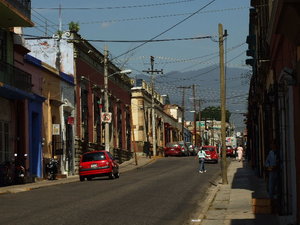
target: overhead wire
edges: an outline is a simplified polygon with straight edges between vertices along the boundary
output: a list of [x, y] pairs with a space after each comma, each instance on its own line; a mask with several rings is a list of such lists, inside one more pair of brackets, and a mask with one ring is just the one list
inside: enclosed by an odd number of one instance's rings
[[[132, 18], [114, 19], [108, 20], [96, 21], [84, 22], [80, 22], [79, 25], [95, 24], [112, 23], [124, 22], [135, 21], [146, 20], [163, 18], [174, 17], [192, 15], [193, 13], [188, 12], [190, 13], [182, 13], [174, 14], [160, 15], [152, 16], [138, 17]], [[249, 9], [252, 7], [246, 6], [243, 7], [235, 8], [222, 9], [218, 10], [211, 10], [200, 12], [199, 13], [199, 14], [210, 13], [215, 13], [229, 11], [238, 10]], [[67, 24], [64, 24], [64, 26], [67, 26]]]
[[177, 4], [187, 2], [191, 2], [196, 0], [180, 0], [182, 1], [177, 1], [158, 3], [149, 4], [137, 5], [117, 6], [101, 7], [46, 7], [41, 7], [33, 8], [36, 10], [106, 10], [121, 9], [142, 8], [149, 7], [162, 6], [166, 5]]
[[157, 38], [171, 30], [177, 26], [181, 24], [198, 13], [199, 12], [210, 5], [217, 0], [213, 0], [211, 1], [196, 11], [191, 15], [180, 21], [174, 25], [162, 32], [145, 42], [125, 52], [115, 57], [114, 59], [118, 58], [129, 53], [130, 52], [135, 50], [143, 46], [148, 43], [148, 42]]
[[[184, 78], [179, 78], [173, 81], [169, 81], [172, 82], [184, 81], [187, 80], [194, 79], [201, 76], [205, 75], [219, 68], [219, 66], [216, 66], [212, 68], [207, 71], [201, 73], [196, 75]], [[244, 51], [242, 52], [233, 58], [228, 61], [229, 62], [230, 62], [239, 57], [247, 51]], [[157, 82], [159, 82], [158, 80]]]
[[[51, 20], [50, 20], [38, 12], [34, 10], [32, 10], [32, 14], [31, 15], [43, 23], [45, 23], [45, 25], [41, 25], [41, 24], [35, 21], [32, 21], [35, 23], [39, 25], [40, 26], [36, 26], [32, 27], [35, 28], [39, 30], [38, 28], [40, 27], [44, 27], [46, 31], [47, 30], [50, 30], [50, 32], [54, 33], [57, 31], [55, 30], [54, 30], [52, 25], [48, 25], [47, 23], [49, 23], [55, 25], [57, 27], [59, 26], [56, 24]], [[45, 33], [44, 31], [43, 33]]]

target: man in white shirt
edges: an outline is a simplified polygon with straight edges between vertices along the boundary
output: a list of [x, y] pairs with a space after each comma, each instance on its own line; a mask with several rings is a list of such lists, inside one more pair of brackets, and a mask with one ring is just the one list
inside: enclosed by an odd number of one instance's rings
[[204, 162], [205, 158], [209, 156], [209, 155], [205, 153], [205, 152], [201, 147], [200, 150], [198, 152], [196, 157], [198, 157], [200, 165], [199, 169], [199, 173], [201, 173], [206, 172]]

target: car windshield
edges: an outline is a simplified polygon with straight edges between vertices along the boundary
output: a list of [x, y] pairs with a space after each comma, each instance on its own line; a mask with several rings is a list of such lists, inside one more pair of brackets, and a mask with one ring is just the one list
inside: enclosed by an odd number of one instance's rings
[[166, 147], [178, 147], [178, 143], [167, 143]]
[[215, 151], [215, 149], [211, 147], [202, 147], [203, 150], [208, 151]]
[[183, 142], [179, 142], [177, 143], [181, 146], [184, 146], [186, 144]]
[[84, 154], [82, 157], [82, 162], [97, 161], [101, 160], [105, 160], [106, 159], [105, 154], [104, 152], [96, 152], [92, 153]]

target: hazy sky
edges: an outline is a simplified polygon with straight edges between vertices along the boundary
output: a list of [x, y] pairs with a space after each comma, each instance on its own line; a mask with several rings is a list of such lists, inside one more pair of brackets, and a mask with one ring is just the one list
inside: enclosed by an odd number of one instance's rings
[[[124, 69], [133, 69], [132, 75], [139, 74], [150, 67], [149, 62], [150, 56], [155, 56], [155, 69], [163, 69], [165, 74], [172, 71], [185, 72], [219, 64], [217, 39], [218, 31], [218, 24], [221, 23], [228, 33], [228, 37], [225, 43], [227, 66], [249, 69], [245, 64], [247, 44], [245, 43], [249, 28], [248, 18], [249, 12], [249, 0], [121, 0], [53, 0], [49, 1], [41, 0], [32, 0], [32, 19], [35, 23], [36, 27], [24, 30], [24, 34], [45, 35], [50, 36], [59, 29], [59, 5], [61, 5], [61, 15], [62, 29], [67, 30], [69, 21], [79, 22], [81, 36], [88, 40], [96, 40], [92, 44], [103, 53], [104, 45], [107, 45], [114, 63]], [[230, 84], [234, 79], [228, 80], [227, 87], [233, 86], [228, 92], [236, 90], [234, 95], [239, 95], [240, 85], [248, 85], [237, 77], [236, 84]], [[111, 43], [112, 40], [122, 40], [131, 41], [152, 39], [166, 41], [146, 43]], [[205, 83], [206, 88], [218, 88], [217, 82]], [[167, 41], [171, 39], [194, 38], [196, 37], [207, 37], [202, 39]], [[245, 111], [245, 102], [233, 110]], [[95, 42], [97, 41], [109, 41], [107, 42]]]

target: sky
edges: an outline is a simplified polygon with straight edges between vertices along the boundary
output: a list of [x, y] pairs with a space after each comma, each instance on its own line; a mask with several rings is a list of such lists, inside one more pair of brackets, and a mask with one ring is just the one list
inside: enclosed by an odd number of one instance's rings
[[[133, 77], [150, 68], [150, 56], [155, 56], [155, 64], [154, 69], [163, 70], [166, 77], [171, 71], [185, 72], [198, 70], [207, 67], [217, 65], [219, 61], [218, 53], [219, 49], [218, 38], [218, 24], [222, 24], [224, 30], [226, 29], [228, 34], [225, 44], [227, 67], [250, 69], [245, 64], [247, 44], [245, 43], [249, 28], [249, 0], [125, 0], [53, 0], [49, 1], [41, 0], [32, 0], [32, 20], [35, 24], [34, 28], [24, 29], [24, 34], [43, 36], [52, 36], [59, 28], [60, 23], [63, 30], [68, 30], [68, 22], [79, 22], [81, 36], [90, 41], [99, 51], [103, 52], [105, 44], [109, 51], [111, 60], [122, 69], [131, 69]], [[247, 85], [247, 81], [237, 78], [239, 83], [230, 86], [234, 79], [227, 80], [227, 92], [235, 91], [233, 96], [241, 89], [238, 85]], [[246, 101], [234, 106], [233, 110], [236, 115], [246, 111]], [[206, 88], [219, 88], [218, 84], [214, 82], [204, 84]], [[145, 42], [150, 40], [160, 40], [156, 42]], [[131, 41], [129, 42], [110, 42], [112, 41]], [[193, 78], [190, 83], [193, 84]]]

